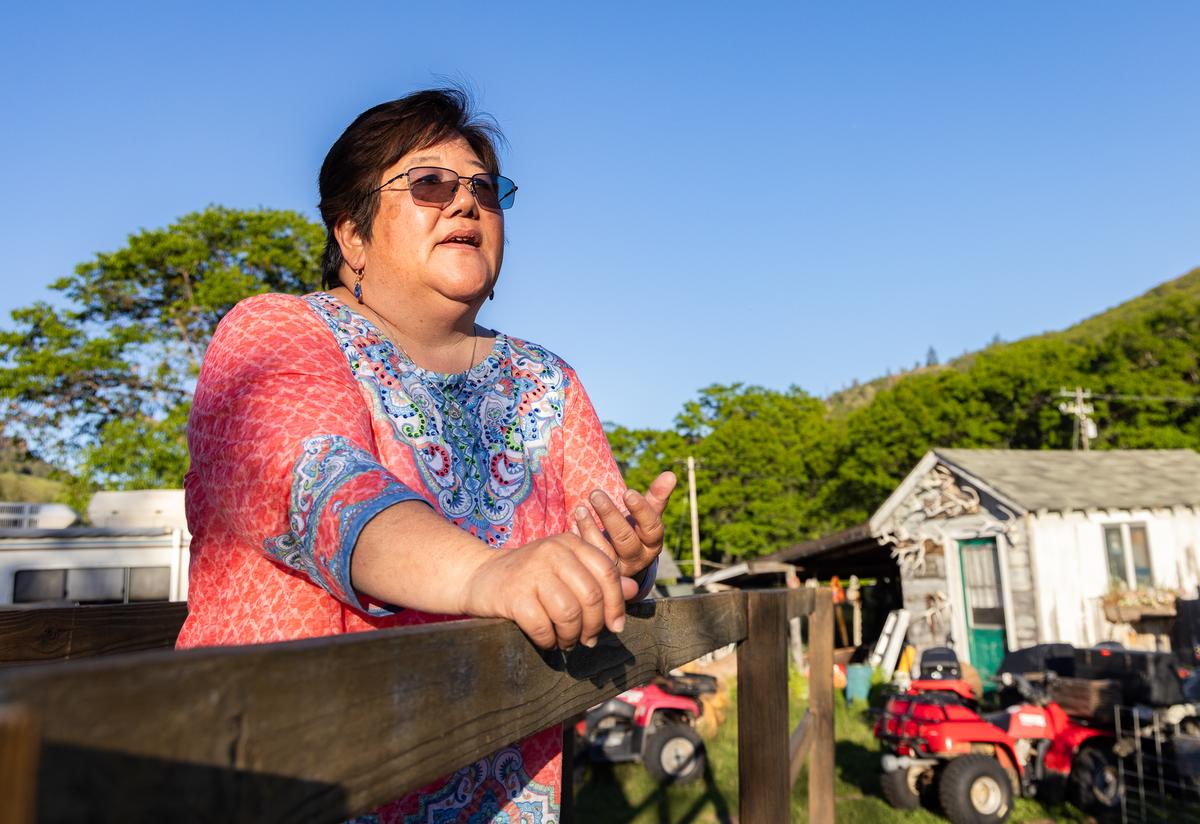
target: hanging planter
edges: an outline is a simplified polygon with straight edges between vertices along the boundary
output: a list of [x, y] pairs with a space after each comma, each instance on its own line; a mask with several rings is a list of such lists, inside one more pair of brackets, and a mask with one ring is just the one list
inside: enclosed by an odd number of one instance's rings
[[1104, 617], [1110, 622], [1132, 624], [1140, 621], [1175, 617], [1175, 593], [1156, 590], [1136, 590], [1114, 593], [1104, 599], [1103, 604]]

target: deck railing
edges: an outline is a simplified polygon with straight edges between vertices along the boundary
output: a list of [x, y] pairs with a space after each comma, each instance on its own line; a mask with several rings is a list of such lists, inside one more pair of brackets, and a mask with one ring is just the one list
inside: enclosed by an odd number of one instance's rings
[[[531, 734], [570, 719], [608, 698], [722, 646], [738, 644], [739, 821], [746, 824], [787, 822], [791, 787], [808, 755], [810, 822], [833, 821], [832, 605], [828, 590], [796, 589], [721, 593], [632, 604], [621, 635], [604, 634], [594, 649], [578, 648], [567, 654], [539, 652], [511, 622], [472, 620], [261, 645], [176, 651], [167, 649], [186, 613], [183, 605], [3, 611], [0, 617], [0, 824], [80, 821], [335, 822], [359, 815]], [[804, 719], [788, 736], [787, 622], [805, 616], [809, 622], [810, 700]], [[570, 769], [565, 769], [561, 820], [571, 821]]]

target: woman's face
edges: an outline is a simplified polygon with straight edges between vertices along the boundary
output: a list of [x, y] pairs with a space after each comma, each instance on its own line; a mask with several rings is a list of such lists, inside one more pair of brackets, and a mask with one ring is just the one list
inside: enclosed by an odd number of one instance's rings
[[[367, 280], [379, 284], [381, 279], [408, 299], [443, 299], [461, 303], [481, 302], [493, 288], [501, 268], [504, 240], [503, 212], [482, 209], [463, 180], [450, 202], [443, 207], [416, 204], [408, 190], [408, 178], [400, 178], [380, 192], [380, 206], [373, 223], [372, 238], [364, 244]], [[417, 166], [431, 166], [452, 169], [464, 179], [487, 170], [465, 140], [456, 138], [408, 154], [383, 173], [380, 183]]]

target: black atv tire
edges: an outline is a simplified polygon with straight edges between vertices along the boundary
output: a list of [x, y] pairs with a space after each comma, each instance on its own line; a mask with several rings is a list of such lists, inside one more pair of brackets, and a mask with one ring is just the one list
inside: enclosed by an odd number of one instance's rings
[[883, 797], [892, 807], [901, 810], [913, 810], [920, 807], [921, 797], [916, 781], [919, 774], [919, 768], [897, 769], [891, 772], [882, 772], [880, 776], [880, 785]]
[[1093, 814], [1114, 811], [1120, 807], [1121, 796], [1116, 758], [1110, 750], [1096, 746], [1087, 746], [1080, 750], [1073, 760], [1069, 780], [1070, 800], [1084, 812]]
[[704, 773], [706, 764], [706, 752], [704, 744], [697, 732], [688, 724], [668, 722], [649, 735], [644, 750], [644, 765], [651, 776], [662, 783], [683, 784], [696, 780]]
[[954, 824], [999, 824], [1007, 820], [1012, 811], [1013, 801], [1012, 778], [994, 757], [979, 755], [965, 755], [953, 759], [942, 771], [939, 781], [939, 798], [944, 814]]

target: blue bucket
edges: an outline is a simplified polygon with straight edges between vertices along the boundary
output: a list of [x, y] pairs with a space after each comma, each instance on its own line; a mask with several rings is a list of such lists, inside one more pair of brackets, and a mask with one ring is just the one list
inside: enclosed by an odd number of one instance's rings
[[847, 683], [845, 691], [847, 704], [857, 701], [868, 701], [873, 670], [871, 666], [864, 664], [852, 664], [847, 666]]

